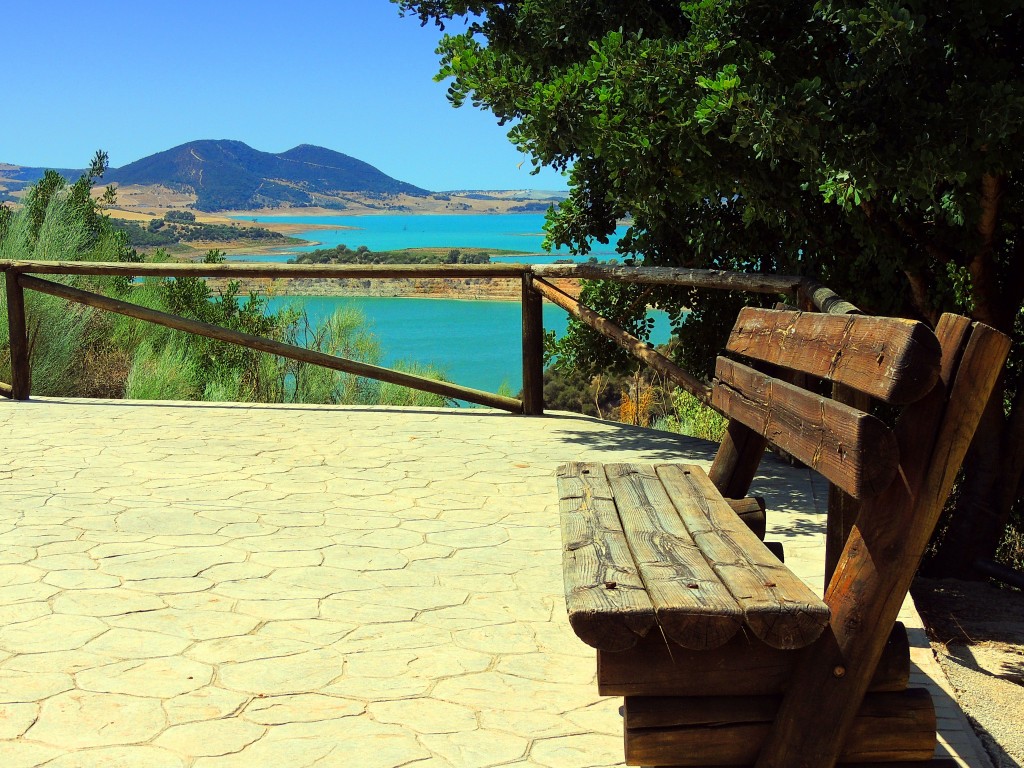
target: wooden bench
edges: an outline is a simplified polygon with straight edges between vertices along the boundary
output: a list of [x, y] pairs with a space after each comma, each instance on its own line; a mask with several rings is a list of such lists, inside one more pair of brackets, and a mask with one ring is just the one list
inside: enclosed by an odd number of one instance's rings
[[[666, 766], [756, 765], [760, 768], [830, 767], [836, 764], [931, 762], [936, 740], [934, 707], [927, 691], [909, 689], [909, 648], [905, 631], [895, 621], [1009, 349], [1007, 337], [956, 315], [944, 315], [934, 332], [921, 323], [900, 319], [744, 308], [716, 365], [711, 403], [731, 420], [709, 473], [692, 464], [566, 464], [558, 470], [566, 599], [570, 623], [580, 639], [596, 648], [599, 692], [624, 696], [625, 755], [627, 764]], [[861, 503], [860, 513], [822, 599], [791, 573], [758, 537], [757, 504], [746, 497], [768, 444], [791, 454]], [[821, 393], [845, 388], [871, 396], [863, 411]]]

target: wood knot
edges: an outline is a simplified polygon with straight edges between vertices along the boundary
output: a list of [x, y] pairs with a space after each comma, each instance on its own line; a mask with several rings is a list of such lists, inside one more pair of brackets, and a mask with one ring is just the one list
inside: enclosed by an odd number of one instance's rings
[[691, 589], [698, 589], [699, 587], [698, 583], [694, 583], [690, 582], [692, 583], [687, 583], [686, 586]]
[[604, 586], [606, 589], [613, 590], [617, 588], [617, 582], [613, 581], [605, 581]]
[[773, 588], [777, 586], [778, 585], [774, 582], [769, 581], [764, 583], [764, 587], [769, 588]]

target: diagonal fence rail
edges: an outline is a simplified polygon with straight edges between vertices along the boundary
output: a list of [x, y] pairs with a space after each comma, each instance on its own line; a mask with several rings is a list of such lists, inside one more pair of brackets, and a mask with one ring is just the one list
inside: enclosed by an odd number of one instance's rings
[[521, 404], [519, 400], [352, 360], [199, 321], [189, 319], [103, 296], [99, 294], [26, 275], [19, 275], [16, 280], [22, 287], [63, 298], [70, 301], [139, 319], [173, 329], [231, 343], [256, 350], [364, 377], [404, 386], [439, 395], [512, 411], [521, 410]]
[[[5, 275], [10, 344], [12, 383], [0, 382], [0, 396], [21, 400], [30, 397], [31, 365], [24, 296], [27, 289], [160, 325], [288, 358], [463, 401], [527, 415], [543, 414], [543, 337], [542, 302], [545, 298], [608, 338], [668, 379], [707, 403], [709, 387], [660, 352], [585, 305], [551, 281], [563, 279], [586, 279], [701, 288], [779, 295], [808, 309], [845, 313], [853, 307], [819, 284], [798, 276], [757, 274], [712, 270], [570, 264], [535, 265], [507, 264], [458, 265], [289, 265], [262, 263], [123, 263], [58, 261], [0, 261], [0, 269]], [[34, 275], [149, 277], [297, 278], [430, 279], [481, 278], [520, 280], [522, 285], [522, 398], [513, 398], [344, 358], [174, 315], [41, 278]]]

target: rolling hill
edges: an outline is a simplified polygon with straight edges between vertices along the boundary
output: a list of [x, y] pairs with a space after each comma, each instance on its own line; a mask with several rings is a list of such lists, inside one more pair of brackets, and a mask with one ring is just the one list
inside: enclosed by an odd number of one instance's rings
[[[248, 210], [279, 206], [345, 208], [345, 193], [356, 193], [365, 197], [397, 195], [426, 196], [428, 191], [388, 176], [370, 164], [333, 150], [305, 144], [278, 154], [259, 151], [237, 140], [201, 140], [191, 142], [146, 157], [119, 168], [109, 169], [102, 181], [120, 186], [159, 186], [195, 195], [194, 208], [201, 211]], [[44, 170], [3, 164], [0, 172], [12, 190], [39, 178]], [[82, 171], [62, 170], [62, 175], [74, 180]]]
[[428, 191], [390, 177], [369, 164], [344, 154], [320, 147], [305, 144], [279, 154], [260, 152], [239, 141], [223, 140], [205, 140], [191, 142], [147, 157], [108, 172], [103, 181], [124, 185], [159, 185], [194, 193], [197, 198], [194, 208], [204, 211], [239, 209], [255, 209], [280, 205], [301, 206], [343, 207], [336, 198], [346, 192], [386, 195], [402, 194], [427, 195]]
[[[204, 140], [190, 142], [108, 171], [97, 186], [97, 190], [113, 182], [118, 188], [117, 202], [110, 214], [134, 220], [148, 220], [172, 209], [190, 209], [205, 212], [311, 209], [352, 213], [541, 213], [565, 199], [567, 191], [471, 189], [432, 192], [391, 177], [368, 163], [327, 148], [303, 144], [281, 153], [265, 153], [236, 140]], [[30, 185], [43, 176], [44, 168], [13, 165], [0, 158], [0, 203], [20, 200]], [[71, 182], [84, 172], [80, 169], [55, 169]]]

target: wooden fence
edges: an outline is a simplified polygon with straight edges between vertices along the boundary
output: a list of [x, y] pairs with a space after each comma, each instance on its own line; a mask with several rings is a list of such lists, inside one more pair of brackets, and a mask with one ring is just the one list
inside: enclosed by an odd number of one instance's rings
[[[817, 283], [797, 276], [769, 275], [710, 270], [568, 264], [537, 265], [503, 264], [457, 265], [287, 265], [267, 263], [126, 263], [35, 261], [0, 261], [0, 269], [5, 275], [9, 327], [12, 383], [0, 382], [0, 395], [23, 401], [31, 395], [31, 371], [24, 291], [34, 290], [88, 306], [307, 363], [515, 413], [538, 415], [543, 414], [543, 338], [542, 299], [547, 299], [608, 338], [673, 382], [707, 403], [708, 386], [651, 347], [586, 306], [549, 280], [564, 278], [612, 280], [627, 283], [682, 286], [780, 295], [802, 308], [841, 313], [857, 310]], [[79, 275], [135, 277], [308, 278], [413, 278], [424, 279], [481, 278], [519, 280], [522, 285], [522, 400], [351, 360], [147, 308], [42, 278], [38, 275]]]

